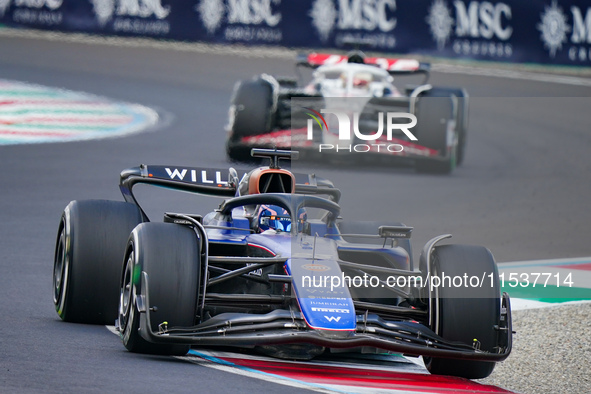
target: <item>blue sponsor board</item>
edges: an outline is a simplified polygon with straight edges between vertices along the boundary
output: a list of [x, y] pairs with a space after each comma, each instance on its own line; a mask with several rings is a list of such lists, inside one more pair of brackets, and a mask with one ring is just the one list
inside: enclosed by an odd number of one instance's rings
[[496, 1], [454, 0], [173, 0], [0, 0], [0, 22], [10, 26], [21, 26], [72, 32], [83, 32], [111, 35], [155, 37], [174, 40], [310, 48], [350, 48], [349, 41], [363, 41], [369, 49], [381, 52], [402, 54], [414, 53], [437, 56], [510, 62], [559, 64], [583, 66], [591, 66], [591, 5], [588, 0], [504, 0]]
[[425, 19], [433, 44], [419, 51], [426, 54], [442, 56], [528, 63], [545, 63], [590, 66], [591, 61], [591, 4], [585, 0], [472, 1], [462, 0], [427, 0], [427, 15]]

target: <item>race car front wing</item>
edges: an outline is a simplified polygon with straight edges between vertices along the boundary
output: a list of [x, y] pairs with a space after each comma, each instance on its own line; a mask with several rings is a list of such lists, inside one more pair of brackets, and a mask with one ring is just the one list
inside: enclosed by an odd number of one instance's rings
[[157, 333], [152, 328], [149, 295], [149, 279], [147, 273], [142, 272], [142, 290], [136, 301], [140, 316], [140, 335], [149, 342], [184, 344], [207, 346], [257, 346], [291, 344], [309, 344], [331, 348], [343, 348], [372, 347], [414, 356], [424, 356], [496, 362], [503, 361], [510, 354], [512, 346], [512, 327], [510, 299], [507, 293], [503, 293], [500, 324], [494, 327], [498, 332], [498, 340], [493, 352], [481, 351], [475, 342], [473, 346], [458, 342], [447, 341], [413, 318], [428, 312], [401, 307], [384, 307], [402, 315], [407, 314], [407, 320], [395, 321], [385, 319], [365, 308], [363, 303], [356, 303], [357, 323], [355, 330], [349, 331], [338, 331], [311, 329], [306, 323], [300, 311], [280, 309], [264, 314], [223, 313], [193, 327], [170, 327], [164, 322], [158, 325]]

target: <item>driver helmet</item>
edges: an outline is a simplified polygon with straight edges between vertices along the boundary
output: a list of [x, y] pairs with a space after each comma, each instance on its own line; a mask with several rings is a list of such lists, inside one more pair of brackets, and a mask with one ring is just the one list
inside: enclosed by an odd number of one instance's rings
[[359, 72], [354, 75], [353, 82], [353, 84], [354, 88], [364, 89], [368, 89], [370, 84], [372, 81], [372, 77], [371, 73], [365, 72]]
[[271, 205], [261, 205], [259, 209], [258, 220], [258, 226], [261, 231], [274, 230], [278, 232], [287, 232], [291, 231], [291, 217], [288, 211], [282, 207]]

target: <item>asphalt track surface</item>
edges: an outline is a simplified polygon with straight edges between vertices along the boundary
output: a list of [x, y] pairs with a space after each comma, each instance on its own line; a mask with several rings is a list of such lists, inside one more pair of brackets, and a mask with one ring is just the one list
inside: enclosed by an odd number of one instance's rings
[[[117, 183], [120, 170], [140, 163], [227, 167], [223, 146], [228, 102], [234, 82], [261, 72], [284, 75], [292, 74], [292, 61], [285, 59], [251, 58], [226, 54], [208, 54], [148, 48], [118, 47], [3, 37], [0, 41], [0, 78], [24, 81], [85, 92], [157, 108], [164, 122], [155, 130], [122, 138], [55, 144], [0, 146], [0, 387], [0, 391], [47, 392], [184, 392], [197, 390], [211, 393], [246, 392], [284, 393], [301, 390], [228, 373], [164, 357], [149, 357], [127, 353], [117, 339], [103, 327], [61, 323], [50, 300], [54, 242], [61, 211], [73, 199], [120, 199]], [[358, 220], [388, 217], [413, 226], [415, 255], [429, 238], [444, 233], [452, 233], [454, 242], [489, 246], [498, 262], [537, 259], [591, 256], [591, 211], [590, 207], [591, 183], [591, 87], [545, 82], [433, 72], [432, 84], [466, 87], [472, 98], [470, 129], [465, 164], [450, 176], [421, 175], [408, 168], [347, 167], [336, 170], [327, 165], [297, 164], [298, 170], [309, 170], [329, 178], [343, 190], [343, 216]], [[197, 213], [216, 204], [210, 202], [189, 205]], [[165, 199], [160, 193], [146, 195], [148, 205]]]

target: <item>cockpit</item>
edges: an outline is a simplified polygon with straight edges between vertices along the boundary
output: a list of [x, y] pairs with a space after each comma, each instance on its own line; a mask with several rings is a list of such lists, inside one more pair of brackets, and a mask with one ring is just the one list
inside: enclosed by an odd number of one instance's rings
[[[254, 170], [244, 175], [237, 188], [237, 196], [252, 195], [270, 193], [293, 193], [295, 189], [295, 177], [290, 171], [278, 168], [262, 167]], [[257, 205], [246, 205], [241, 207], [243, 215], [251, 220], [251, 228], [258, 233], [266, 233], [291, 232], [292, 218], [288, 210], [280, 206], [269, 204], [259, 204]]]
[[393, 78], [389, 75], [387, 71], [377, 67], [360, 64], [338, 64], [334, 65], [320, 66], [314, 73], [314, 79], [307, 88], [328, 97], [344, 97], [348, 96], [359, 97], [372, 97], [397, 96], [397, 91], [393, 84]]
[[[215, 212], [210, 213], [203, 218], [204, 225], [222, 232], [243, 230], [251, 233], [266, 234], [310, 232], [310, 219], [325, 228], [327, 223], [337, 218], [340, 210], [338, 203], [340, 192], [327, 179], [318, 178], [312, 174], [298, 174], [298, 190], [296, 194], [296, 176], [288, 170], [280, 168], [277, 161], [291, 156], [292, 152], [264, 149], [253, 149], [253, 156], [271, 158], [270, 166], [257, 168], [245, 174], [239, 180], [236, 169], [229, 168], [228, 187], [235, 190], [235, 197], [224, 201]], [[315, 233], [326, 232], [316, 229]]]

